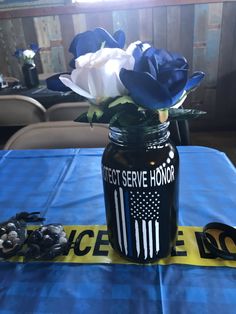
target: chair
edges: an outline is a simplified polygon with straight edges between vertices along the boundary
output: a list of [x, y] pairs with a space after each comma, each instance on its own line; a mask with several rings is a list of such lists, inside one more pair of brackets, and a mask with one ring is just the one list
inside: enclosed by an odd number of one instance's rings
[[[47, 110], [46, 115], [46, 121], [72, 121], [79, 117], [82, 113], [87, 112], [89, 107], [89, 103], [85, 101], [81, 102], [76, 102], [60, 103], [52, 106]], [[169, 126], [171, 140], [177, 145], [190, 145], [190, 136], [189, 125], [187, 120], [182, 120], [180, 121], [171, 121]]]
[[46, 110], [39, 102], [32, 98], [24, 96], [18, 95], [5, 95], [0, 97], [0, 126], [2, 127], [19, 126], [23, 126], [34, 123], [41, 122], [46, 120]]
[[89, 105], [89, 103], [84, 101], [85, 102], [76, 102], [60, 103], [52, 106], [47, 110], [46, 115], [46, 120], [49, 121], [72, 121], [74, 120], [83, 113], [88, 111]]
[[108, 125], [104, 124], [93, 124], [92, 128], [89, 123], [81, 123], [70, 121], [60, 121], [58, 122], [47, 122], [32, 124], [23, 128], [12, 135], [3, 148], [6, 150], [11, 149], [38, 149], [42, 148], [46, 149], [67, 148], [78, 148], [101, 147], [105, 147], [108, 142]]

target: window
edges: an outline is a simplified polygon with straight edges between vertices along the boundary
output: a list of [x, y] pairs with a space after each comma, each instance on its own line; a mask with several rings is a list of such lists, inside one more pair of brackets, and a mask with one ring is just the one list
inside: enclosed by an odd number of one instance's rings
[[[88, 3], [103, 2], [117, 2], [117, 0], [72, 0], [72, 3]], [[128, 2], [130, 0], [119, 0], [119, 2], [124, 1]]]

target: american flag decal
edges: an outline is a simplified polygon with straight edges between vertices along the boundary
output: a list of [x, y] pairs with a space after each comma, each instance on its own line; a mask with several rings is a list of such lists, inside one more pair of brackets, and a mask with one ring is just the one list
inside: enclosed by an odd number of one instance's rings
[[118, 243], [121, 252], [127, 256], [139, 258], [141, 256], [145, 259], [152, 259], [159, 251], [159, 218], [160, 196], [157, 191], [152, 192], [148, 191], [125, 191], [120, 187], [114, 190], [115, 211]]

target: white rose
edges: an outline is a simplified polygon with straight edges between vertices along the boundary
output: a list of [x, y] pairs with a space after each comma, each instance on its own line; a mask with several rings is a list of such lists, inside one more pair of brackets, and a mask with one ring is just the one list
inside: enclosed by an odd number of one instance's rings
[[75, 61], [76, 69], [72, 71], [71, 75], [61, 75], [60, 79], [64, 84], [75, 92], [89, 99], [96, 99], [106, 97], [113, 97], [123, 95], [128, 92], [120, 80], [119, 75], [121, 68], [132, 70], [135, 62], [134, 58], [123, 50], [118, 48], [103, 48], [94, 53], [88, 53], [79, 57]]
[[23, 53], [23, 58], [32, 59], [34, 58], [35, 54], [36, 53], [32, 50], [26, 49], [28, 50], [24, 50]]

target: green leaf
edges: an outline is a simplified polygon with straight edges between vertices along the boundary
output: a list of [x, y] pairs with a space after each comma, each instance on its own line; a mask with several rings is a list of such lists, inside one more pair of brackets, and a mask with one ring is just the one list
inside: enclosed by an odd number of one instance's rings
[[137, 106], [129, 106], [125, 108], [118, 112], [113, 115], [110, 121], [110, 125], [112, 126], [121, 127], [136, 126], [146, 124], [146, 117], [145, 113], [137, 110]]
[[110, 103], [108, 107], [111, 108], [116, 106], [122, 104], [128, 103], [135, 104], [135, 103], [130, 96], [124, 95], [126, 96], [118, 97], [117, 99]]
[[206, 112], [198, 110], [192, 109], [186, 109], [174, 108], [170, 108], [169, 111], [169, 120], [181, 120], [197, 118], [206, 114]]
[[90, 123], [94, 122], [93, 121], [95, 115], [97, 119], [100, 119], [102, 117], [103, 113], [103, 112], [98, 106], [94, 105], [90, 105], [90, 106], [87, 113], [88, 122]]

